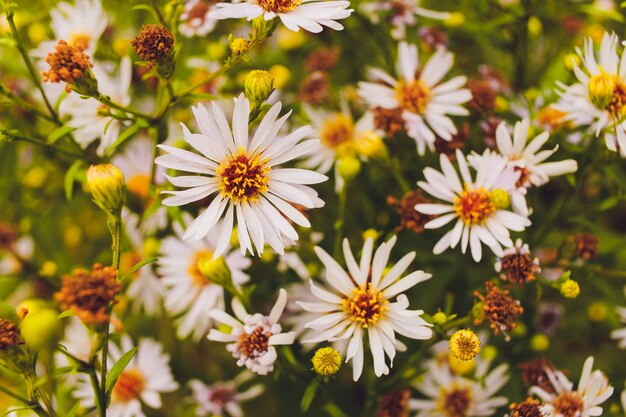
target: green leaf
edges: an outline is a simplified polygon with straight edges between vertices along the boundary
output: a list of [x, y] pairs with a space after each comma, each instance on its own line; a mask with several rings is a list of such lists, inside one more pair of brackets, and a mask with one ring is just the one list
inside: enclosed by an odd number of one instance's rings
[[130, 271], [121, 278], [121, 281], [124, 282], [128, 279], [129, 279], [131, 275], [142, 267], [146, 265], [154, 262], [158, 260], [159, 259], [155, 257], [151, 257], [143, 260], [135, 265]]
[[301, 411], [305, 413], [309, 409], [312, 402], [315, 397], [317, 390], [319, 386], [319, 381], [316, 377], [316, 379], [312, 380], [306, 388], [302, 398], [300, 406], [301, 406]]
[[47, 138], [47, 142], [50, 144], [55, 144], [58, 140], [62, 138], [76, 129], [75, 127], [67, 126], [60, 126], [50, 133]]
[[137, 349], [138, 348], [134, 347], [123, 355], [112, 367], [109, 373], [106, 383], [106, 391], [107, 397], [110, 395], [119, 377], [130, 362], [136, 353]]
[[0, 415], [0, 417], [4, 417], [16, 412], [17, 411], [31, 410], [34, 409], [34, 406], [21, 406], [23, 407], [19, 407], [13, 408]]
[[111, 156], [120, 145], [136, 133], [143, 126], [139, 123], [135, 123], [124, 131], [118, 138], [115, 143], [112, 144], [107, 150], [107, 156]]
[[64, 311], [57, 316], [57, 319], [61, 319], [72, 316], [75, 314], [74, 310], [69, 309]]
[[323, 406], [323, 410], [327, 412], [331, 417], [348, 417], [348, 415], [344, 412], [336, 405], [333, 403], [328, 403]]
[[73, 186], [77, 175], [79, 171], [82, 166], [82, 161], [77, 159], [68, 170], [65, 175], [64, 184], [65, 194], [68, 201], [72, 199], [73, 190]]
[[74, 366], [64, 366], [66, 367], [61, 367], [57, 368], [51, 373], [47, 375], [45, 375], [39, 378], [35, 384], [35, 387], [40, 387], [44, 385], [49, 381], [62, 375], [68, 373], [72, 371], [77, 368]]
[[59, 113], [59, 109], [62, 102], [68, 95], [68, 92], [64, 90], [63, 91], [60, 95], [56, 101], [54, 105], [54, 110], [57, 114]]

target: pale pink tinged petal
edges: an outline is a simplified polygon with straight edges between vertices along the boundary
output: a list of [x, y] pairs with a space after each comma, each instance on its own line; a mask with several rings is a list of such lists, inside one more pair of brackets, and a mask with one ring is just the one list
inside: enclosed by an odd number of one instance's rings
[[312, 302], [296, 301], [296, 304], [300, 306], [303, 309], [310, 312], [319, 313], [325, 313], [334, 312], [342, 308], [340, 305], [327, 303], [316, 302]]
[[400, 275], [404, 273], [404, 272], [415, 258], [416, 255], [415, 252], [410, 252], [400, 259], [384, 276], [380, 284], [380, 289], [384, 289], [393, 284]]
[[368, 238], [365, 242], [362, 251], [360, 263], [359, 267], [360, 269], [361, 277], [364, 277], [363, 282], [366, 280], [370, 273], [370, 267], [372, 258], [373, 246], [373, 238]]
[[416, 45], [411, 45], [403, 41], [398, 44], [398, 59], [397, 66], [396, 70], [405, 80], [410, 81], [414, 80], [418, 65], [418, 51]]
[[429, 60], [424, 67], [420, 76], [426, 86], [431, 87], [437, 84], [451, 68], [454, 60], [453, 54], [448, 51], [443, 47], [439, 47], [435, 53]]
[[465, 156], [463, 155], [461, 151], [457, 149], [456, 152], [457, 161], [462, 178], [465, 185], [468, 185], [472, 184], [472, 180], [467, 163]]
[[480, 226], [477, 225], [473, 227], [473, 233], [475, 233], [481, 241], [485, 243], [493, 252], [496, 256], [500, 257], [504, 256], [502, 248], [496, 240], [487, 230]]
[[267, 112], [265, 116], [259, 125], [256, 131], [250, 144], [249, 150], [254, 153], [258, 147], [267, 139], [272, 126], [276, 120], [280, 112], [283, 104], [279, 101], [272, 106]]
[[211, 310], [209, 314], [210, 317], [219, 322], [227, 325], [233, 328], [238, 328], [243, 325], [231, 316], [223, 311], [219, 310]]
[[461, 238], [462, 233], [464, 224], [463, 220], [459, 218], [451, 232], [450, 239], [450, 243], [449, 243], [451, 248], [455, 248], [456, 246], [459, 242]]
[[242, 93], [239, 97], [235, 99], [235, 103], [232, 122], [234, 140], [237, 148], [246, 148], [248, 141], [248, 124], [250, 109], [250, 102]]
[[390, 253], [396, 242], [397, 238], [395, 234], [390, 240], [380, 245], [375, 254], [373, 259], [372, 266], [371, 283], [374, 288], [378, 288], [382, 274], [387, 265], [389, 259]]
[[496, 132], [496, 136], [497, 148], [500, 153], [504, 155], [511, 155], [513, 147], [512, 139], [508, 130], [505, 122], [501, 122], [497, 127]]
[[443, 253], [446, 249], [450, 247], [450, 244], [452, 236], [454, 230], [447, 232], [435, 245], [433, 249], [433, 254], [437, 255]]
[[287, 332], [289, 333], [276, 334], [271, 336], [268, 340], [269, 345], [290, 345], [294, 343], [295, 337], [295, 333], [293, 332]]
[[457, 174], [453, 166], [447, 156], [441, 153], [440, 158], [440, 164], [443, 173], [447, 179], [450, 186], [453, 191], [460, 194], [463, 190], [462, 184], [460, 182]]
[[358, 265], [351, 250], [348, 239], [344, 238], [342, 243], [342, 247], [346, 264], [350, 273], [352, 277], [359, 285], [363, 285], [367, 279], [367, 275], [362, 275]]
[[277, 323], [279, 319], [282, 314], [287, 302], [287, 291], [281, 288], [279, 292], [279, 296], [276, 302], [269, 315], [269, 319], [271, 323]]
[[213, 258], [215, 259], [223, 254], [230, 242], [230, 238], [233, 231], [234, 209], [233, 205], [229, 205], [226, 214], [222, 223], [221, 224], [221, 229], [218, 238], [218, 242], [216, 246], [213, 254]]
[[228, 200], [217, 196], [211, 203], [208, 208], [193, 221], [186, 230], [182, 240], [199, 240], [206, 236], [217, 222], [228, 203]]
[[259, 358], [259, 363], [264, 366], [270, 365], [274, 363], [277, 358], [277, 352], [275, 348], [270, 345], [267, 351], [264, 355]]
[[466, 225], [463, 228], [463, 230], [461, 238], [461, 249], [462, 253], [466, 252], [469, 241], [469, 233], [471, 229], [471, 227]]
[[302, 213], [292, 206], [281, 199], [273, 195], [268, 193], [263, 196], [263, 198], [267, 198], [275, 207], [292, 221], [300, 226], [308, 228], [311, 226], [308, 220]]
[[[363, 344], [361, 336], [359, 330], [359, 335], [357, 341], [357, 351], [352, 359], [353, 375], [353, 379], [356, 383], [361, 375], [363, 370], [364, 354]], [[356, 337], [356, 333], [353, 337], [354, 338]]]
[[245, 308], [241, 302], [236, 298], [234, 298], [231, 304], [232, 308], [236, 318], [240, 320], [243, 323], [249, 315], [245, 309]]
[[327, 176], [314, 171], [294, 168], [283, 168], [272, 170], [269, 175], [272, 178], [277, 180], [291, 183], [308, 184], [317, 184], [328, 180]]
[[455, 210], [454, 207], [455, 206], [443, 204], [417, 204], [415, 207], [416, 210], [421, 213], [431, 215], [437, 215], [451, 212]]
[[533, 155], [546, 143], [550, 136], [549, 132], [545, 131], [534, 138], [528, 145], [524, 150], [524, 154], [529, 155]]
[[244, 214], [241, 205], [236, 205], [236, 214], [237, 220], [238, 238], [240, 245], [241, 254], [245, 255], [246, 251], [249, 251], [254, 256], [254, 251], [252, 245], [249, 235], [247, 226]]

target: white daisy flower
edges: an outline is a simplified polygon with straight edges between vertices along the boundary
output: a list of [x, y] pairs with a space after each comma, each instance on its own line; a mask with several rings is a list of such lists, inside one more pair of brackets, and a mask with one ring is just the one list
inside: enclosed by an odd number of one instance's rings
[[[71, 120], [66, 124], [77, 129], [72, 134], [81, 147], [85, 148], [99, 137], [100, 141], [97, 151], [98, 155], [103, 155], [109, 146], [113, 144], [119, 137], [122, 125], [121, 121], [102, 114], [107, 108], [94, 98], [83, 99], [77, 94], [68, 94], [61, 103], [59, 111], [62, 116], [71, 116]], [[120, 64], [118, 77], [112, 76], [105, 69], [106, 65], [102, 63], [96, 63], [92, 70], [98, 81], [98, 86], [101, 93], [111, 97], [112, 101], [124, 106], [130, 104], [131, 99], [129, 93], [132, 75], [132, 66], [129, 57], [124, 57]]]
[[[144, 338], [139, 341], [136, 353], [128, 365], [120, 375], [112, 391], [111, 402], [107, 411], [107, 417], [146, 417], [142, 409], [142, 403], [153, 409], [162, 408], [161, 393], [174, 392], [179, 386], [174, 379], [169, 364], [170, 356], [164, 353], [161, 344], [151, 339]], [[80, 384], [74, 392], [75, 397], [79, 399], [82, 407], [91, 408], [95, 407], [93, 389], [88, 376], [81, 374]], [[128, 335], [124, 335], [121, 340], [121, 348], [114, 343], [109, 343], [110, 358], [107, 366], [112, 367], [121, 357], [125, 353], [133, 348], [133, 343]]]
[[209, 314], [212, 309], [224, 309], [224, 289], [221, 284], [230, 277], [236, 288], [248, 281], [250, 277], [242, 271], [251, 265], [251, 261], [236, 251], [232, 250], [227, 246], [219, 257], [213, 257], [218, 243], [218, 233], [210, 234], [202, 240], [187, 242], [182, 239], [183, 230], [177, 222], [173, 227], [175, 235], [165, 238], [161, 245], [161, 255], [158, 261], [158, 272], [162, 279], [162, 283], [165, 289], [164, 298], [165, 307], [169, 314], [176, 317], [177, 333], [181, 339], [191, 335], [195, 341], [206, 335], [211, 326]]
[[233, 317], [221, 310], [211, 310], [210, 317], [217, 321], [231, 327], [230, 334], [212, 328], [208, 336], [209, 340], [229, 343], [226, 347], [233, 357], [237, 359], [237, 366], [243, 366], [260, 375], [265, 375], [274, 370], [274, 363], [277, 358], [276, 345], [291, 345], [294, 341], [295, 336], [294, 332], [282, 333], [282, 327], [278, 322], [287, 302], [287, 294], [284, 289], [280, 289], [278, 298], [269, 315], [267, 316], [258, 313], [254, 314], [249, 314], [238, 299], [234, 298], [232, 302], [232, 308], [236, 318]]
[[435, 53], [419, 72], [418, 51], [416, 46], [400, 41], [396, 69], [398, 80], [379, 69], [369, 69], [370, 78], [379, 82], [359, 82], [359, 95], [372, 107], [401, 110], [407, 134], [416, 141], [419, 155], [424, 155], [426, 147], [433, 151], [436, 135], [449, 142], [456, 133], [457, 129], [449, 116], [454, 115], [464, 116], [469, 114], [468, 110], [461, 106], [472, 98], [470, 91], [464, 88], [466, 77], [458, 76], [441, 84], [442, 79], [451, 68], [454, 60], [453, 54], [442, 47], [438, 47]]
[[619, 39], [616, 34], [605, 33], [600, 46], [599, 56], [595, 54], [593, 42], [590, 38], [585, 39], [584, 51], [577, 49], [584, 66], [583, 70], [574, 62], [574, 72], [579, 82], [569, 86], [559, 83], [561, 100], [554, 107], [567, 113], [566, 120], [571, 120], [575, 126], [590, 126], [598, 138], [603, 131], [607, 148], [613, 151], [619, 151], [622, 156], [626, 157], [626, 103], [626, 57], [622, 51], [621, 58], [618, 52]]
[[210, 13], [213, 9], [216, 2], [215, 0], [190, 0], [185, 3], [180, 19], [181, 23], [179, 27], [180, 32], [184, 37], [204, 36], [213, 31], [217, 23], [217, 19], [210, 17]]
[[304, 169], [280, 168], [282, 163], [309, 153], [318, 146], [319, 140], [308, 140], [301, 142], [312, 131], [309, 126], [303, 127], [285, 136], [279, 135], [279, 131], [289, 116], [290, 112], [277, 120], [282, 104], [275, 103], [264, 117], [254, 135], [250, 139], [248, 128], [250, 102], [242, 94], [235, 101], [232, 134], [224, 114], [214, 102], [211, 111], [200, 105], [192, 109], [202, 133], [193, 135], [183, 124], [185, 141], [203, 155], [165, 145], [158, 146], [170, 154], [156, 158], [156, 163], [166, 168], [201, 174], [196, 176], [167, 177], [173, 185], [189, 189], [182, 191], [163, 191], [174, 195], [162, 201], [165, 206], [178, 206], [202, 199], [217, 193], [210, 205], [187, 229], [184, 235], [184, 240], [199, 240], [215, 230], [219, 224], [221, 228], [214, 254], [217, 258], [223, 253], [230, 239], [235, 221], [238, 229], [238, 236], [242, 253], [248, 251], [254, 255], [253, 244], [259, 254], [263, 253], [266, 242], [279, 254], [284, 254], [284, 247], [298, 239], [298, 234], [288, 220], [302, 227], [310, 227], [310, 222], [291, 203], [310, 208], [322, 207], [324, 203], [313, 189], [304, 184], [320, 183], [328, 179], [325, 175]]
[[[126, 291], [126, 295], [132, 300], [132, 308], [134, 312], [144, 311], [146, 315], [151, 316], [161, 315], [161, 302], [164, 290], [159, 279], [153, 270], [153, 265], [149, 264], [143, 266], [132, 274], [130, 283]], [[146, 253], [146, 243], [143, 235], [139, 228], [139, 218], [136, 214], [131, 213], [124, 209], [123, 215], [126, 232], [132, 246], [132, 251], [121, 254], [126, 267], [130, 269], [140, 262], [151, 256]]]
[[605, 375], [599, 370], [592, 371], [594, 361], [593, 357], [588, 357], [584, 364], [577, 390], [573, 390], [573, 384], [561, 371], [546, 369], [545, 371], [555, 391], [550, 393], [537, 386], [532, 387], [528, 392], [538, 396], [545, 404], [542, 409], [546, 417], [564, 417], [573, 416], [582, 417], [601, 416], [603, 411], [599, 405], [612, 396], [613, 389]]
[[[610, 337], [618, 341], [618, 347], [621, 349], [626, 349], [626, 327], [624, 327], [619, 329], [613, 330], [610, 335]], [[616, 312], [619, 318], [622, 323], [626, 324], [626, 307], [616, 307]], [[626, 296], [626, 286], [624, 290]]]
[[446, 19], [450, 16], [450, 13], [427, 9], [420, 6], [421, 0], [396, 0], [392, 1], [386, 0], [379, 0], [366, 3], [362, 6], [363, 11], [368, 14], [374, 23], [379, 23], [381, 14], [390, 15], [389, 22], [393, 27], [391, 34], [395, 39], [405, 39], [407, 27], [412, 27], [416, 25], [418, 16], [439, 20]]
[[428, 368], [424, 378], [416, 385], [417, 389], [430, 399], [409, 399], [409, 410], [417, 411], [416, 417], [483, 417], [493, 415], [499, 407], [504, 406], [508, 401], [506, 397], [494, 396], [506, 383], [509, 378], [507, 374], [508, 368], [507, 364], [502, 364], [483, 377], [482, 382], [465, 378], [451, 373], [447, 368], [435, 366], [431, 364]]
[[[367, 239], [363, 248], [360, 263], [356, 262], [347, 239], [343, 241], [344, 258], [348, 267], [348, 273], [326, 252], [321, 247], [315, 247], [316, 253], [326, 268], [325, 280], [333, 288], [332, 292], [317, 286], [311, 281], [311, 291], [318, 300], [314, 302], [297, 302], [303, 309], [309, 312], [317, 313], [317, 318], [304, 326], [313, 330], [303, 343], [315, 343], [342, 340], [349, 341], [347, 348], [346, 361], [352, 360], [354, 382], [358, 380], [362, 373], [364, 358], [364, 346], [363, 339], [367, 335], [373, 359], [375, 375], [380, 376], [388, 373], [396, 353], [397, 346], [396, 333], [413, 339], [424, 340], [433, 336], [429, 324], [421, 318], [423, 310], [409, 310], [409, 300], [403, 292], [432, 276], [419, 270], [400, 278], [415, 257], [415, 251], [406, 255], [385, 273], [391, 250], [397, 241], [395, 236], [380, 245], [372, 259], [373, 239]], [[386, 357], [390, 358], [390, 365], [386, 364]]]
[[298, 33], [300, 28], [313, 33], [320, 33], [325, 26], [335, 30], [342, 30], [344, 26], [335, 21], [349, 17], [354, 9], [348, 9], [351, 2], [340, 0], [246, 0], [239, 3], [217, 3], [214, 10], [209, 15], [213, 19], [244, 18], [251, 20], [262, 15], [266, 21], [278, 17], [287, 28]]
[[511, 166], [521, 173], [516, 185], [520, 187], [530, 188], [532, 186], [538, 187], [547, 183], [551, 177], [571, 173], [577, 170], [577, 162], [571, 159], [554, 162], [543, 162], [558, 150], [558, 145], [551, 149], [540, 150], [549, 138], [549, 132], [544, 131], [528, 142], [529, 119], [525, 118], [515, 124], [512, 137], [504, 122], [500, 123], [496, 130], [496, 140], [498, 148], [498, 152], [507, 158]]
[[193, 402], [196, 404], [196, 414], [198, 417], [213, 416], [218, 416], [243, 417], [243, 411], [240, 406], [240, 403], [256, 398], [263, 393], [264, 388], [261, 384], [257, 384], [241, 392], [238, 390], [241, 385], [249, 381], [254, 374], [245, 370], [232, 380], [224, 382], [220, 381], [216, 382], [209, 386], [198, 380], [191, 380], [189, 383], [192, 393]]
[[[127, 191], [135, 196], [143, 206], [144, 210], [149, 208], [153, 204], [158, 204], [150, 193], [152, 171], [154, 163], [153, 155], [153, 143], [147, 136], [140, 136], [127, 145], [120, 154], [116, 155], [111, 161], [124, 175]], [[167, 210], [163, 205], [146, 218], [142, 218], [138, 228], [145, 235], [150, 235], [167, 226]], [[154, 184], [161, 184], [165, 182], [165, 168], [156, 165], [155, 169]]]
[[501, 156], [497, 157], [483, 158], [484, 162], [475, 168], [477, 178], [473, 181], [465, 156], [457, 149], [456, 157], [461, 175], [461, 180], [447, 156], [440, 154], [441, 173], [430, 167], [424, 169], [425, 182], [418, 182], [419, 187], [431, 195], [446, 202], [442, 204], [419, 204], [414, 208], [421, 213], [440, 216], [426, 223], [425, 228], [434, 229], [442, 227], [456, 219], [454, 227], [440, 239], [433, 249], [433, 253], [439, 254], [448, 248], [455, 248], [460, 241], [463, 254], [470, 245], [473, 259], [478, 263], [482, 257], [482, 243], [486, 244], [499, 258], [504, 255], [502, 247], [512, 247], [513, 243], [508, 230], [521, 231], [531, 223], [528, 218], [505, 209], [511, 197], [508, 192], [519, 179], [519, 175], [511, 167], [507, 167], [507, 160]]

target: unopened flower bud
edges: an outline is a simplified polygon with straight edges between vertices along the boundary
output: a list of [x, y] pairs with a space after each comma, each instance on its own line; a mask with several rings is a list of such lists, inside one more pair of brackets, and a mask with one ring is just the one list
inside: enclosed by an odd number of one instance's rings
[[438, 325], [442, 325], [446, 323], [447, 322], [447, 318], [446, 314], [440, 311], [439, 311], [433, 315], [432, 318], [434, 323]]
[[126, 193], [126, 189], [123, 174], [118, 168], [110, 164], [91, 165], [87, 172], [87, 183], [89, 191], [92, 195], [94, 202], [104, 211], [110, 214], [115, 214], [120, 212], [125, 201]]
[[313, 370], [319, 375], [323, 377], [328, 377], [336, 374], [339, 370], [341, 366], [342, 360], [341, 356], [338, 351], [331, 347], [325, 347], [317, 350], [312, 358]]
[[468, 361], [474, 359], [480, 352], [480, 340], [476, 334], [470, 329], [456, 331], [452, 336], [449, 344], [451, 353], [456, 357], [464, 361]]
[[28, 346], [32, 349], [36, 351], [44, 349], [52, 348], [59, 338], [62, 330], [61, 323], [58, 317], [58, 312], [50, 308], [46, 308], [35, 312], [30, 312], [24, 318], [21, 323], [21, 329], [22, 335]]
[[234, 288], [230, 270], [223, 257], [219, 257], [215, 258], [207, 253], [207, 256], [200, 256], [197, 261], [197, 267], [199, 272], [209, 281], [228, 289]]
[[253, 106], [258, 107], [268, 99], [273, 90], [273, 77], [268, 71], [262, 70], [253, 70], [247, 74], [244, 80], [244, 86], [245, 96], [249, 99]]
[[560, 288], [560, 292], [563, 297], [571, 299], [577, 298], [580, 293], [580, 288], [579, 283], [571, 279], [567, 279], [561, 284]]
[[530, 340], [530, 345], [531, 349], [538, 352], [542, 352], [547, 350], [548, 349], [550, 345], [550, 341], [548, 337], [546, 335], [542, 334], [535, 334]]
[[229, 37], [229, 45], [233, 56], [241, 56], [246, 54], [249, 50], [249, 41], [241, 37], [234, 38]]
[[370, 158], [383, 157], [385, 154], [387, 149], [386, 148], [381, 137], [374, 131], [366, 131], [362, 132], [355, 137], [355, 147], [357, 152], [361, 155], [365, 157]]
[[357, 176], [360, 171], [361, 167], [361, 163], [358, 158], [349, 156], [338, 158], [337, 165], [337, 171], [340, 176], [347, 182], [351, 181]]

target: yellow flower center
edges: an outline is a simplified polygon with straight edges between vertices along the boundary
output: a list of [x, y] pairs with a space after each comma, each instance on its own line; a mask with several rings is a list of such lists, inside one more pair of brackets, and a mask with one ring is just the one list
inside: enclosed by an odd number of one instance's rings
[[590, 100], [597, 108], [606, 110], [614, 117], [619, 119], [625, 115], [626, 111], [626, 83], [618, 75], [605, 73], [601, 67], [601, 72], [591, 77], [588, 84], [588, 92]]
[[69, 37], [69, 44], [73, 45], [75, 46], [79, 44], [83, 46], [84, 48], [88, 48], [91, 40], [91, 36], [89, 34], [85, 33], [71, 33]]
[[117, 380], [113, 389], [112, 396], [114, 402], [127, 402], [139, 397], [145, 386], [145, 379], [137, 368], [132, 368], [122, 372]]
[[312, 359], [313, 368], [316, 373], [324, 377], [330, 376], [336, 374], [341, 367], [342, 359], [338, 351], [331, 347], [325, 347], [317, 350]]
[[480, 341], [477, 335], [469, 329], [459, 330], [451, 337], [449, 346], [452, 354], [463, 361], [469, 361], [475, 358], [480, 353]]
[[283, 13], [293, 10], [298, 6], [299, 6], [302, 0], [257, 0], [257, 2], [266, 12]]
[[441, 388], [438, 400], [439, 409], [448, 417], [464, 417], [468, 416], [472, 400], [472, 393], [468, 388], [459, 386], [454, 383], [450, 389]]
[[248, 156], [243, 149], [240, 149], [236, 155], [227, 157], [220, 165], [216, 172], [219, 181], [219, 185], [222, 195], [227, 197], [235, 204], [240, 202], [257, 201], [260, 196], [268, 190], [268, 184], [269, 180], [268, 175], [271, 170], [271, 167], [265, 167], [265, 161], [261, 160], [260, 154], [253, 157]]
[[493, 203], [491, 193], [487, 190], [481, 187], [481, 188], [470, 190], [466, 188], [460, 195], [455, 198], [453, 205], [456, 212], [466, 225], [480, 224], [494, 212], [496, 211], [496, 205]]
[[560, 415], [564, 417], [576, 417], [580, 415], [584, 408], [584, 403], [581, 397], [577, 393], [573, 392], [563, 392], [557, 396], [553, 403], [555, 415]]
[[350, 297], [343, 300], [343, 305], [344, 311], [350, 315], [352, 320], [360, 324], [362, 328], [368, 328], [374, 325], [383, 315], [387, 308], [388, 300], [384, 299], [384, 293], [378, 289], [374, 289], [370, 283], [354, 289]]
[[269, 349], [269, 337], [273, 334], [264, 332], [263, 327], [259, 326], [249, 333], [244, 331], [241, 334], [236, 344], [237, 351], [243, 356], [249, 358], [256, 358]]
[[344, 154], [351, 147], [354, 137], [354, 124], [351, 117], [341, 114], [336, 114], [325, 122], [320, 131], [320, 137], [322, 144], [328, 148], [333, 149], [340, 153]]
[[142, 199], [145, 199], [149, 196], [151, 181], [150, 175], [146, 174], [139, 174], [130, 178], [127, 182], [127, 190], [136, 195]]
[[404, 82], [400, 82], [396, 88], [396, 96], [401, 109], [409, 111], [413, 113], [420, 114], [424, 113], [428, 104], [432, 98], [432, 93], [428, 87], [419, 79], [408, 83]]

